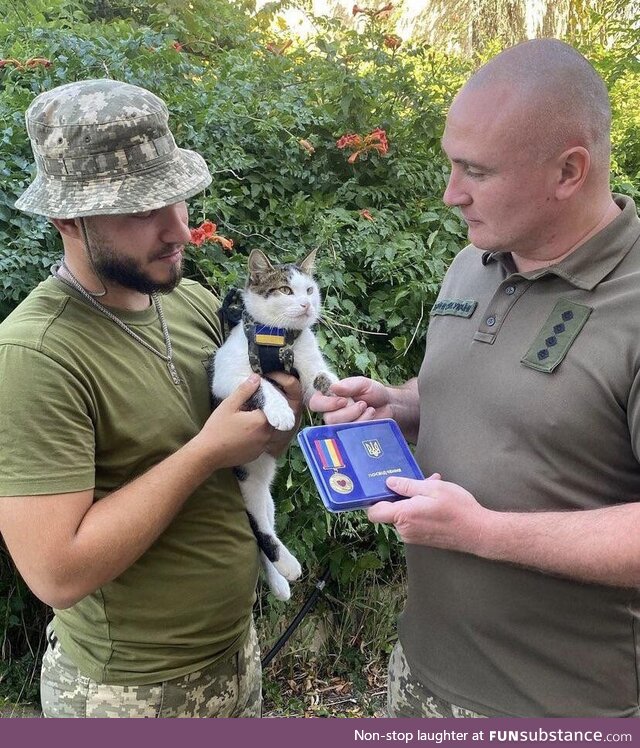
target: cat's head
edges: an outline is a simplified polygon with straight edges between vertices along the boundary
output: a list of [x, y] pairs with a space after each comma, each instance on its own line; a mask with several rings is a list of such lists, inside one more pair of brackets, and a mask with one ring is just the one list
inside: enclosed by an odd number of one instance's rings
[[244, 305], [248, 313], [257, 321], [263, 324], [290, 329], [303, 329], [315, 323], [319, 318], [321, 302], [319, 290], [313, 275], [316, 250], [311, 251], [299, 264], [281, 264], [272, 265], [266, 255], [260, 249], [254, 249], [249, 256], [247, 282], [243, 292]]

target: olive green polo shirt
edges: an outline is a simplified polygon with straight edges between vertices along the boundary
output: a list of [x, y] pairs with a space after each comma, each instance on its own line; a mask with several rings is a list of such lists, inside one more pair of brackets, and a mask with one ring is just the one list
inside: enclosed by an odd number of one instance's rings
[[[615, 196], [623, 212], [607, 227], [556, 265], [526, 273], [517, 272], [510, 254], [489, 254], [469, 246], [458, 254], [447, 274], [432, 314], [419, 382], [421, 416], [417, 455], [425, 475], [436, 471], [472, 492], [481, 504], [496, 511], [570, 511], [604, 507], [640, 500], [640, 223], [631, 199]], [[399, 625], [400, 637], [414, 674], [441, 698], [483, 714], [502, 716], [638, 716], [638, 637], [640, 591], [581, 583], [465, 554], [407, 545], [408, 600]]]

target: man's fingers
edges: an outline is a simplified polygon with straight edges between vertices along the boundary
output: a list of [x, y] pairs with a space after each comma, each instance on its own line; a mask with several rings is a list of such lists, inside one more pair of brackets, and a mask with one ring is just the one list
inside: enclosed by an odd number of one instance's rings
[[316, 391], [313, 394], [309, 402], [309, 408], [314, 411], [322, 413], [337, 410], [346, 406], [348, 402], [345, 398], [335, 396], [326, 396]]
[[[441, 477], [439, 473], [435, 473], [424, 480], [415, 480], [407, 478], [388, 478], [386, 482], [387, 487], [400, 495], [410, 497], [426, 494], [432, 486], [430, 487], [424, 484], [434, 481], [440, 481]], [[395, 523], [399, 511], [402, 506], [406, 505], [406, 501], [396, 502], [389, 502], [381, 501], [370, 507], [367, 512], [369, 520], [373, 522], [391, 523]]]
[[282, 372], [272, 372], [264, 377], [269, 380], [286, 393], [289, 394], [296, 394], [299, 392], [301, 397], [302, 393], [300, 383], [298, 379], [292, 375]]
[[368, 508], [367, 513], [368, 518], [371, 522], [378, 523], [394, 523], [395, 513], [394, 505], [392, 502], [380, 501]]
[[363, 377], [349, 377], [331, 385], [330, 389], [335, 395], [356, 400], [365, 391], [368, 381]]
[[437, 473], [424, 480], [418, 480], [402, 477], [391, 477], [387, 479], [386, 484], [388, 488], [402, 496], [411, 497], [419, 495], [428, 495], [433, 490], [433, 486], [427, 485], [441, 477]]
[[361, 411], [362, 411], [358, 418], [359, 421], [363, 421], [374, 420], [376, 413], [376, 409], [372, 407], [368, 407], [366, 403], [361, 401], [355, 404], [355, 405], [360, 407]]
[[329, 424], [351, 422], [359, 420], [367, 408], [366, 403], [354, 403], [338, 409], [335, 413], [325, 413], [325, 422]]
[[255, 393], [259, 386], [261, 379], [259, 375], [255, 374], [251, 374], [248, 378], [237, 387], [226, 399], [230, 407], [238, 409]]

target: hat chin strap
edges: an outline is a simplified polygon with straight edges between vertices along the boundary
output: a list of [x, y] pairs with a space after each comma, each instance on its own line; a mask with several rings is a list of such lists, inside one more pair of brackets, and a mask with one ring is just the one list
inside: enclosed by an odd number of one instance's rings
[[80, 225], [83, 238], [85, 253], [94, 274], [101, 284], [103, 290], [99, 292], [86, 291], [93, 297], [104, 297], [108, 292], [104, 282], [102, 278], [96, 269], [91, 255], [90, 246], [85, 220], [83, 217], [79, 217]]

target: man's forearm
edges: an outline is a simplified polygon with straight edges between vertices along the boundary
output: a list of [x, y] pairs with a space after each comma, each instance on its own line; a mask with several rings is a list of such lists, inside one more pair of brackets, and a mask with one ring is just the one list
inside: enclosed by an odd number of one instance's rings
[[403, 542], [412, 545], [421, 545], [472, 554], [487, 559], [524, 566], [546, 573], [609, 586], [640, 586], [640, 535], [637, 530], [640, 520], [640, 503], [636, 502], [599, 509], [558, 512], [500, 512], [483, 507], [470, 492], [457, 484], [444, 481], [434, 475], [424, 480], [395, 477], [387, 479], [387, 485], [405, 499], [374, 504], [367, 511], [370, 521], [394, 524]]
[[600, 509], [569, 512], [515, 513], [491, 512], [481, 537], [478, 555], [495, 560], [509, 562], [582, 581], [615, 586], [640, 586], [640, 535], [637, 530], [640, 520], [640, 503], [634, 503]]
[[387, 386], [387, 390], [389, 394], [390, 404], [394, 419], [399, 425], [405, 437], [409, 442], [416, 443], [418, 435], [420, 417], [420, 413], [417, 378], [413, 378], [402, 385], [398, 387]]

